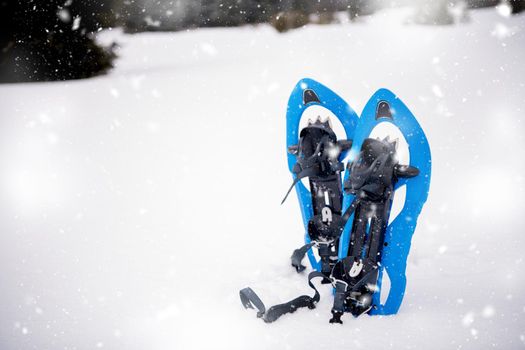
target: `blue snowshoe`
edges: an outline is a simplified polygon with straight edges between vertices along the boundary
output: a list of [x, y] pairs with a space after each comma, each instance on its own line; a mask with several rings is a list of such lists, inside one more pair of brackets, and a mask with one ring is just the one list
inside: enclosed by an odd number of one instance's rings
[[[284, 199], [295, 186], [299, 201], [305, 229], [305, 245], [292, 253], [292, 266], [299, 272], [303, 271], [302, 259], [307, 253], [313, 270], [309, 275], [309, 284], [315, 292], [313, 297], [303, 295], [287, 303], [274, 306], [267, 310], [257, 295], [249, 287], [240, 291], [241, 301], [246, 308], [257, 307], [258, 316], [271, 323], [282, 315], [304, 307], [314, 308], [320, 296], [312, 281], [315, 277], [334, 286], [334, 302], [330, 323], [342, 323], [341, 316], [347, 311], [356, 317], [364, 313], [375, 314], [392, 314], [397, 312], [403, 299], [406, 283], [405, 270], [411, 239], [415, 229], [417, 218], [427, 197], [430, 181], [431, 160], [429, 147], [425, 135], [414, 117], [402, 102], [388, 90], [380, 89], [367, 103], [360, 118], [341, 98], [324, 86], [310, 79], [304, 79], [296, 85], [288, 103], [287, 128], [288, 165], [293, 177], [293, 184]], [[410, 165], [398, 164], [395, 141], [368, 138], [375, 126], [383, 122], [389, 122], [398, 128], [406, 139], [410, 153]], [[305, 110], [312, 105], [321, 105], [333, 113], [344, 127], [346, 139], [338, 140], [328, 120], [317, 119], [299, 131], [299, 122]], [[406, 198], [403, 208], [397, 217], [389, 224], [390, 211], [396, 190], [406, 184]], [[390, 278], [390, 289], [384, 305], [380, 301], [382, 278], [386, 273]], [[310, 190], [300, 181], [308, 177]], [[345, 160], [347, 164], [343, 182], [341, 178]], [[320, 258], [316, 259], [314, 249]]]

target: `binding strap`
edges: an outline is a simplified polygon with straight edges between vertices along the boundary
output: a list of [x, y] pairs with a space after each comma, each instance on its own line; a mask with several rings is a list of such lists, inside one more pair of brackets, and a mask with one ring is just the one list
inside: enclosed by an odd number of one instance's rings
[[281, 203], [281, 205], [285, 202], [287, 198], [291, 191], [295, 186], [302, 178], [315, 176], [319, 173], [319, 169], [318, 169], [314, 167], [309, 167], [311, 168], [306, 168], [297, 173], [295, 178], [292, 184], [288, 190], [286, 194]]
[[343, 228], [344, 227], [351, 216], [355, 211], [363, 196], [363, 194], [360, 190], [355, 196], [352, 202], [348, 208], [345, 211], [342, 217], [343, 224]]
[[[291, 265], [295, 268], [298, 273], [305, 270], [306, 266], [302, 265], [302, 261], [304, 258], [308, 250], [320, 243], [313, 241], [299, 248], [294, 250], [291, 257]], [[345, 211], [342, 217], [342, 227], [344, 228], [347, 222], [350, 217], [354, 212], [361, 199], [359, 192], [350, 205]]]
[[[324, 135], [319, 141], [312, 155], [303, 158], [300, 155], [294, 167], [293, 172], [296, 176], [293, 182], [282, 201], [281, 204], [285, 202], [290, 192], [302, 178], [309, 177], [319, 176], [328, 170], [328, 171], [336, 173], [341, 172], [344, 168], [343, 164], [337, 161], [337, 157], [334, 158], [329, 152], [325, 151], [326, 145], [324, 145], [331, 141], [329, 135]], [[341, 144], [342, 149], [348, 147], [348, 142], [336, 142], [333, 144]], [[300, 154], [304, 138], [301, 138], [298, 150]]]
[[300, 296], [286, 303], [275, 305], [266, 310], [265, 305], [255, 292], [249, 287], [240, 290], [240, 298], [243, 305], [246, 309], [251, 308], [257, 308], [257, 317], [262, 318], [264, 322], [269, 323], [273, 322], [283, 315], [288, 313], [292, 313], [300, 308], [307, 307], [310, 309], [314, 309], [316, 304], [320, 299], [320, 295], [312, 281], [312, 280], [320, 277], [321, 279], [330, 281], [325, 275], [320, 272], [314, 271], [309, 274], [308, 281], [309, 286], [315, 291], [314, 296], [312, 297], [305, 295]]
[[306, 268], [306, 266], [302, 265], [302, 261], [307, 252], [311, 247], [316, 245], [316, 242], [312, 242], [300, 247], [302, 248], [295, 249], [291, 257], [291, 263], [298, 273], [304, 271]]

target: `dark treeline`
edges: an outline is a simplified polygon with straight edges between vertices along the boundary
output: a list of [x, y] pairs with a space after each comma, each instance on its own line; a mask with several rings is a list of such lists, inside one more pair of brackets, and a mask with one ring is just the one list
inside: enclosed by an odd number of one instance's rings
[[[115, 57], [111, 47], [103, 48], [94, 41], [94, 33], [105, 28], [122, 27], [128, 33], [147, 31], [174, 31], [202, 27], [235, 26], [262, 23], [270, 23], [281, 32], [311, 23], [322, 24], [334, 22], [334, 12], [346, 11], [351, 20], [356, 20], [387, 6], [417, 6], [414, 22], [424, 24], [450, 24], [455, 22], [447, 8], [461, 3], [470, 8], [498, 5], [499, 0], [408, 0], [194, 0], [0, 0], [0, 82], [64, 80], [85, 78], [103, 73], [112, 67], [112, 62]], [[525, 10], [525, 0], [509, 0], [513, 14]]]
[[346, 10], [350, 1], [346, 0], [307, 1], [303, 0], [205, 0], [183, 1], [172, 0], [164, 1], [137, 0], [132, 2], [124, 1], [121, 5], [121, 13], [120, 22], [127, 31], [160, 30], [169, 31], [200, 27], [237, 26], [247, 24], [254, 24], [272, 22], [281, 12], [297, 12], [306, 15], [322, 13], [332, 13], [338, 11]]
[[318, 12], [333, 12], [345, 8], [346, 0], [311, 1], [299, 0], [44, 0], [0, 0], [0, 82], [65, 80], [85, 78], [103, 73], [112, 67], [112, 62], [115, 56], [111, 48], [103, 48], [94, 41], [94, 33], [105, 28], [122, 27], [128, 33], [157, 30], [172, 31], [201, 27], [232, 26], [269, 22], [284, 11], [296, 11], [302, 14], [308, 14]]
[[[477, 8], [489, 6], [495, 6], [503, 0], [317, 0], [166, 0], [121, 0], [114, 3], [119, 14], [119, 25], [124, 27], [128, 32], [153, 31], [173, 31], [199, 27], [236, 26], [247, 24], [270, 23], [279, 26], [278, 19], [281, 15], [302, 16], [307, 18], [302, 21], [306, 23], [311, 21], [308, 17], [314, 16], [326, 18], [328, 22], [334, 13], [340, 11], [348, 11], [350, 19], [371, 14], [384, 7], [401, 6], [411, 6], [416, 8], [418, 12], [428, 14], [428, 24], [446, 24], [451, 20], [444, 20], [447, 8], [462, 3], [469, 8]], [[508, 0], [513, 13], [521, 12], [525, 4], [525, 0]], [[430, 17], [437, 16], [435, 21]]]

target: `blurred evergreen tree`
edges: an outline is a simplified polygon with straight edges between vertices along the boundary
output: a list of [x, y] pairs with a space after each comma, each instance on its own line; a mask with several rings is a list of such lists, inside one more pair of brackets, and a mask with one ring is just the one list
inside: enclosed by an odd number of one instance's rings
[[497, 5], [502, 1], [500, 0], [466, 0], [467, 6], [470, 8], [478, 8], [489, 7], [493, 7]]
[[246, 11], [246, 23], [264, 23], [269, 22], [272, 17], [278, 12], [277, 6], [279, 2], [278, 0], [251, 0], [248, 4]]
[[512, 11], [513, 14], [517, 14], [523, 12], [521, 11], [525, 11], [525, 0], [510, 0], [510, 4]]
[[77, 16], [81, 18], [82, 26], [89, 32], [95, 32], [104, 28], [115, 27], [118, 25], [117, 18], [117, 9], [116, 5], [117, 1], [97, 0], [73, 0], [69, 6], [69, 10]]
[[[79, 12], [72, 7], [73, 0], [48, 0], [44, 1], [28, 0], [21, 1], [11, 0], [0, 0], [0, 81], [8, 82], [23, 81], [42, 81], [76, 79], [85, 78], [100, 74], [112, 67], [112, 61], [115, 56], [110, 49], [105, 49], [97, 45], [92, 37]], [[98, 25], [83, 19], [91, 26], [90, 30], [94, 30]]]
[[452, 15], [449, 10], [449, 0], [422, 0], [416, 4], [416, 12], [414, 16], [414, 22], [418, 24], [433, 25], [449, 25], [454, 23], [454, 19]]
[[126, 32], [134, 33], [135, 32], [139, 32], [147, 30], [147, 25], [144, 19], [146, 10], [144, 3], [144, 1], [123, 0], [118, 3], [117, 8], [117, 16], [124, 27]]
[[348, 3], [348, 11], [350, 20], [355, 20], [363, 16], [367, 16], [372, 14], [380, 8], [382, 4], [377, 1], [379, 0], [350, 0]]
[[204, 0], [201, 2], [200, 21], [200, 25], [213, 27], [220, 26], [236, 26], [246, 24], [250, 24], [268, 22], [279, 10], [278, 8], [279, 0]]

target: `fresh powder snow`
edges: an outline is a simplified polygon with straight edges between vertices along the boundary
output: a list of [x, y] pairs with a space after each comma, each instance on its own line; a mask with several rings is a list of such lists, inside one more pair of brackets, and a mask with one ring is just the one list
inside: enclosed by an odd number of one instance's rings
[[[0, 85], [0, 349], [109, 349], [113, 350], [216, 349], [517, 349], [525, 347], [525, 188], [525, 17], [491, 9], [472, 11], [468, 22], [450, 26], [425, 26], [406, 23], [407, 10], [384, 10], [357, 23], [312, 25], [280, 35], [268, 25], [129, 35], [116, 30], [99, 33], [99, 42], [117, 41], [120, 47], [115, 69], [105, 76], [79, 81]], [[287, 100], [294, 85], [303, 77], [311, 77], [332, 88], [360, 113], [368, 98], [382, 86], [395, 92], [416, 115], [429, 140], [434, 161], [430, 194], [418, 223], [408, 261], [406, 295], [399, 314], [386, 317], [343, 317], [344, 325], [329, 324], [332, 296], [330, 286], [320, 286], [321, 300], [315, 310], [302, 309], [267, 325], [240, 304], [238, 290], [250, 285], [269, 306], [306, 293], [311, 294], [305, 274], [297, 274], [290, 264], [290, 253], [303, 243], [303, 226], [294, 193], [282, 207], [279, 203], [292, 180], [286, 164], [285, 117]]]

